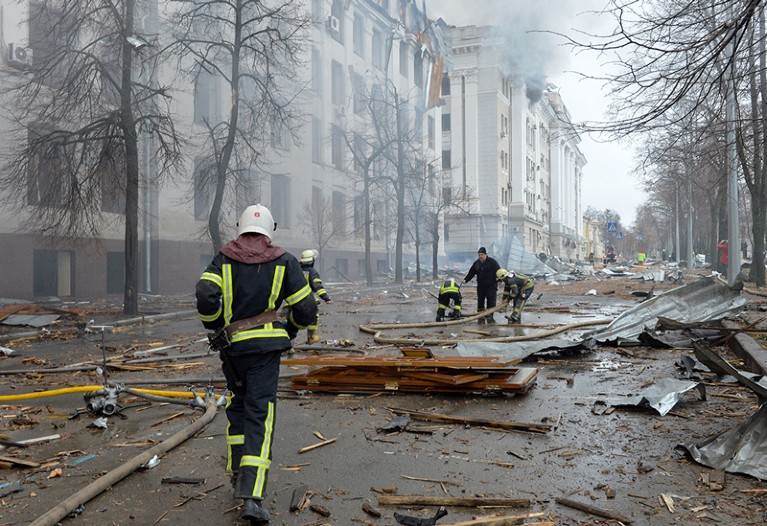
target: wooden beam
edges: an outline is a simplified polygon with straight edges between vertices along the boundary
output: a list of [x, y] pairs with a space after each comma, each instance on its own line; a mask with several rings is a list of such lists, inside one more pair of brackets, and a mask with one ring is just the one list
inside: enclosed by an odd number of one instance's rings
[[383, 505], [422, 506], [448, 506], [471, 507], [489, 506], [504, 507], [528, 507], [532, 506], [532, 501], [528, 499], [500, 498], [486, 497], [448, 497], [432, 496], [410, 495], [382, 495], [378, 497], [378, 504]]

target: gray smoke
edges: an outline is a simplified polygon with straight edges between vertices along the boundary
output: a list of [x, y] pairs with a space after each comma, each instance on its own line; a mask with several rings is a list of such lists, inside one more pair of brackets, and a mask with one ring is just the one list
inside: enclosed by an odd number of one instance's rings
[[570, 63], [570, 49], [563, 45], [564, 39], [555, 33], [569, 34], [576, 28], [586, 32], [593, 21], [585, 12], [603, 8], [608, 0], [538, 0], [533, 2], [523, 0], [427, 0], [427, 13], [430, 18], [442, 17], [447, 24], [456, 26], [473, 25], [486, 25], [495, 27], [496, 34], [504, 43], [501, 47], [501, 62], [505, 67], [505, 74], [522, 77], [527, 85], [527, 97], [534, 102], [538, 100], [546, 86], [547, 78], [567, 70]]

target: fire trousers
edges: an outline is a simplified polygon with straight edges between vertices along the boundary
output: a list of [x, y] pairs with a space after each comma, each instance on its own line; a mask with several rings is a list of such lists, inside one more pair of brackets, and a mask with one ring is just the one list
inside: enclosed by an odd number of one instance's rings
[[264, 499], [268, 472], [271, 462], [271, 449], [275, 420], [276, 398], [281, 350], [276, 351], [243, 353], [229, 353], [229, 362], [234, 372], [224, 363], [223, 370], [232, 396], [226, 407], [227, 424], [227, 470], [237, 474], [236, 498]]

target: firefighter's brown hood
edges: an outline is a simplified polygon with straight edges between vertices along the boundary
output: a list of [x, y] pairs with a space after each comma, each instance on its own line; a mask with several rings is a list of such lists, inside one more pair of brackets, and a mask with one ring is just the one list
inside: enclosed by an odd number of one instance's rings
[[235, 240], [229, 242], [221, 248], [221, 253], [229, 258], [242, 263], [251, 264], [265, 263], [275, 260], [287, 251], [283, 248], [271, 244], [271, 240], [266, 235], [255, 233], [244, 233]]

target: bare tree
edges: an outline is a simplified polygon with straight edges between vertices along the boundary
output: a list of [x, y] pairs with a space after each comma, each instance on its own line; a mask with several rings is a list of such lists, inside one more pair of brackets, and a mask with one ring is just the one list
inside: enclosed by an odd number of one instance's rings
[[324, 199], [316, 199], [308, 200], [304, 205], [298, 217], [299, 224], [301, 224], [304, 232], [310, 235], [313, 243], [317, 248], [321, 260], [321, 256], [325, 248], [330, 246], [332, 240], [337, 236], [338, 232], [336, 228], [337, 218], [339, 213], [345, 213], [345, 211], [339, 211], [334, 209], [332, 197], [328, 197]]
[[208, 231], [215, 251], [223, 245], [221, 231], [225, 192], [229, 184], [249, 184], [242, 176], [255, 166], [266, 163], [266, 153], [273, 139], [295, 141], [295, 100], [303, 87], [293, 82], [302, 66], [306, 32], [311, 22], [301, 2], [286, 0], [265, 1], [261, 0], [177, 0], [180, 10], [175, 16], [175, 40], [169, 48], [179, 57], [185, 71], [197, 84], [202, 76], [212, 76], [214, 82], [220, 79], [228, 89], [227, 104], [228, 112], [219, 118], [209, 115], [203, 119], [207, 135], [207, 163], [213, 168], [203, 174], [200, 184], [215, 187], [209, 214]]
[[15, 76], [4, 94], [22, 104], [10, 108], [17, 126], [15, 132], [21, 145], [0, 177], [0, 184], [11, 194], [6, 203], [26, 219], [22, 227], [62, 242], [73, 242], [99, 238], [109, 221], [104, 212], [111, 211], [123, 214], [125, 258], [124, 314], [138, 313], [138, 290], [139, 136], [153, 137], [156, 148], [151, 154], [160, 175], [169, 171], [179, 159], [179, 141], [169, 114], [169, 98], [164, 87], [153, 87], [149, 81], [157, 67], [156, 58], [150, 54], [154, 41], [136, 21], [139, 13], [149, 20], [157, 19], [149, 4], [138, 0], [116, 0], [106, 4], [98, 0], [67, 1], [41, 0], [30, 4], [30, 46], [34, 52], [34, 62]]
[[610, 131], [620, 135], [692, 122], [700, 119], [701, 110], [723, 116], [727, 92], [732, 93], [738, 107], [737, 121], [730, 123], [736, 130], [739, 160], [750, 196], [751, 224], [754, 240], [752, 275], [760, 285], [765, 281], [764, 259], [767, 188], [765, 114], [763, 101], [767, 91], [767, 61], [765, 57], [765, 8], [763, 0], [693, 0], [686, 2], [667, 0], [611, 0], [606, 11], [615, 17], [616, 27], [612, 33], [604, 35], [589, 35], [581, 39], [566, 38], [578, 50], [594, 50], [611, 61], [611, 72], [603, 77], [611, 89], [613, 117], [609, 123], [592, 123], [592, 128]]

